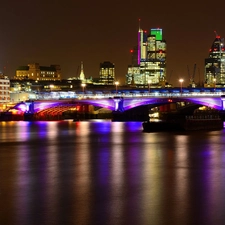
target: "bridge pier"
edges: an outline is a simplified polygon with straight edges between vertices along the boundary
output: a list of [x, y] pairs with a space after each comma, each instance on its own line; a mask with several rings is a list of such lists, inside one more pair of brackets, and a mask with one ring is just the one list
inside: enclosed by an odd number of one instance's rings
[[221, 96], [222, 106], [222, 110], [225, 110], [225, 95], [223, 95]]
[[114, 111], [119, 112], [123, 112], [124, 110], [123, 105], [123, 101], [124, 103], [123, 97], [114, 97], [113, 101], [114, 99], [114, 107], [115, 107]]
[[33, 121], [34, 119], [34, 101], [26, 101], [25, 104], [26, 104], [26, 108], [27, 108], [26, 112], [24, 112], [24, 120], [27, 121]]
[[225, 95], [222, 95], [221, 98], [222, 105], [220, 113], [220, 116], [223, 121], [225, 121]]

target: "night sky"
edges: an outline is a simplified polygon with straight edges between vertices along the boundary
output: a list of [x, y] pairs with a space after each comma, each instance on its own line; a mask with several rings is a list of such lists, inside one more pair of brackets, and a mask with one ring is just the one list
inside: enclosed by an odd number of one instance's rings
[[159, 27], [163, 29], [163, 36], [167, 43], [167, 78], [175, 86], [179, 85], [178, 79], [181, 77], [185, 79], [184, 85], [188, 83], [187, 65], [189, 65], [191, 73], [196, 62], [197, 68], [195, 78], [196, 81], [203, 80], [204, 70], [204, 59], [208, 57], [210, 47], [215, 38], [214, 29], [221, 37], [225, 37], [225, 1], [194, 0], [184, 1], [170, 1], [166, 0], [156, 1], [126, 1], [119, 0], [109, 1], [97, 0], [93, 1], [61, 0], [6, 0], [1, 2], [0, 39], [0, 69], [11, 78], [15, 75], [15, 71], [18, 66], [25, 65], [29, 63], [36, 62], [43, 66], [48, 66], [52, 64], [57, 64], [61, 65], [62, 73], [64, 78], [75, 76], [79, 76], [79, 70], [80, 62], [83, 61], [84, 65], [84, 72], [86, 77], [98, 77], [99, 64], [104, 61], [110, 61], [115, 64], [116, 72], [116, 77], [122, 84], [125, 80], [125, 75], [127, 70], [127, 66], [131, 63], [130, 49], [137, 44], [138, 19], [141, 18], [141, 29], [146, 30]]

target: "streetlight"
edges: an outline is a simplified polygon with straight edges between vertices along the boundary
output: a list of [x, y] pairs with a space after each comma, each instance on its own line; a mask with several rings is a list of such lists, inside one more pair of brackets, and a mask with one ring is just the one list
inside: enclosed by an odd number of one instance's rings
[[52, 99], [52, 90], [53, 90], [55, 86], [52, 84], [48, 87], [50, 87], [50, 96]]
[[84, 90], [86, 86], [86, 84], [84, 83], [81, 84], [83, 90], [83, 94], [84, 94]]
[[216, 85], [216, 78], [213, 79], [214, 87], [214, 91], [215, 93]]
[[181, 96], [182, 94], [182, 84], [184, 80], [183, 79], [179, 79], [180, 85], [180, 90], [181, 88], [180, 92], [181, 90]]
[[119, 84], [119, 82], [117, 81], [115, 82], [116, 90], [116, 95], [117, 93], [117, 87]]
[[53, 90], [55, 86], [51, 84], [49, 87], [50, 87], [50, 91], [52, 91], [52, 88]]
[[148, 91], [150, 94], [150, 90], [151, 80], [148, 80]]

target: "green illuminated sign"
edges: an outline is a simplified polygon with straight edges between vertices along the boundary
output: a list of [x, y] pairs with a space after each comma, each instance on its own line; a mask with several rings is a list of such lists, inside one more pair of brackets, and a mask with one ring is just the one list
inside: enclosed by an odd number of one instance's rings
[[155, 35], [156, 39], [156, 40], [160, 40], [161, 42], [162, 38], [162, 29], [151, 29], [151, 30], [150, 34], [153, 35]]

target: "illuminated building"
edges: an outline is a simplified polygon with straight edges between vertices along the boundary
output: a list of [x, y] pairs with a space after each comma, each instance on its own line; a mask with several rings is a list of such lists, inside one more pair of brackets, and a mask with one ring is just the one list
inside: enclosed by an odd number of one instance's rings
[[128, 67], [128, 72], [126, 78], [126, 83], [129, 85], [134, 84], [137, 86], [145, 86], [149, 82], [154, 86], [160, 87], [165, 85], [166, 77], [166, 42], [163, 38], [162, 29], [156, 28], [158, 29], [151, 29], [148, 35], [146, 31], [139, 28], [138, 35], [138, 46], [131, 50], [132, 58], [132, 65]]
[[104, 85], [114, 85], [115, 77], [115, 65], [113, 63], [106, 61], [102, 63], [100, 63], [99, 77], [100, 76], [99, 80], [99, 84]]
[[83, 81], [85, 80], [85, 78], [83, 66], [83, 62], [81, 62], [81, 67], [80, 76], [80, 80]]
[[140, 21], [139, 19], [139, 23], [138, 38], [138, 46], [137, 57], [138, 61], [137, 64], [140, 65], [140, 62], [146, 59], [146, 54], [147, 54], [146, 50], [147, 32], [142, 30], [140, 27]]
[[15, 77], [13, 78], [19, 80], [23, 80], [28, 79], [26, 80], [45, 81], [54, 81], [61, 80], [61, 69], [59, 65], [52, 65], [48, 67], [46, 66], [41, 66], [37, 63], [31, 63], [33, 64], [28, 64], [28, 66], [21, 66], [17, 68]]
[[0, 74], [0, 103], [3, 103], [10, 102], [10, 81], [8, 77], [2, 74]]
[[210, 49], [209, 53], [209, 57], [205, 59], [205, 85], [208, 86], [216, 86], [214, 85], [221, 86], [225, 86], [225, 56], [224, 39], [220, 39], [222, 38], [220, 36], [216, 34], [216, 37]]

